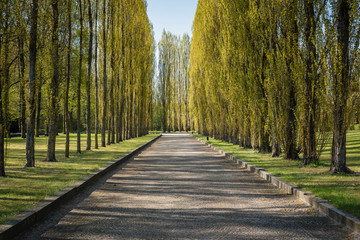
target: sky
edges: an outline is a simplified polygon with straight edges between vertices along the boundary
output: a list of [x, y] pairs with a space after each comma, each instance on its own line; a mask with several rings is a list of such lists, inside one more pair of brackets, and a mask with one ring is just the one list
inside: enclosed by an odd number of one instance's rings
[[154, 28], [156, 44], [160, 41], [163, 30], [164, 29], [176, 35], [182, 35], [187, 32], [191, 38], [192, 34], [192, 26], [196, 10], [198, 0], [147, 0], [147, 5], [148, 16]]

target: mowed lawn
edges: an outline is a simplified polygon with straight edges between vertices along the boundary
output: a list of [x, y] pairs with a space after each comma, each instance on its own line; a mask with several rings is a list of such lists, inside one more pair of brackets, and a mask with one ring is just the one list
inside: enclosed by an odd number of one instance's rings
[[[272, 158], [270, 154], [261, 154], [250, 149], [244, 149], [234, 145], [210, 138], [208, 142], [213, 145], [247, 162], [254, 164], [255, 166], [263, 168], [270, 173], [313, 193], [317, 196], [327, 200], [335, 206], [360, 218], [360, 175], [343, 175], [345, 174], [332, 175], [329, 173], [331, 160], [331, 140], [328, 144], [321, 156], [319, 166], [314, 166], [300, 167], [301, 161], [286, 160], [282, 158]], [[347, 135], [347, 165], [355, 172], [360, 173], [360, 130], [350, 130]], [[196, 136], [206, 141], [206, 137], [199, 135], [194, 135]]]
[[[20, 138], [8, 139], [6, 145], [7, 151], [5, 164], [7, 177], [0, 179], [0, 224], [3, 223], [35, 205], [40, 201], [74, 183], [78, 180], [100, 168], [109, 162], [119, 158], [128, 152], [158, 136], [153, 134], [129, 140], [102, 148], [85, 151], [86, 143], [86, 134], [81, 134], [83, 154], [76, 154], [76, 135], [72, 133], [70, 143], [70, 158], [66, 159], [64, 156], [65, 148], [65, 135], [58, 135], [57, 140], [56, 155], [58, 162], [43, 162], [46, 156], [47, 146], [47, 137], [42, 136], [36, 139], [36, 157], [35, 168], [24, 168], [25, 162], [25, 140]], [[93, 139], [92, 145], [94, 145], [94, 134]]]

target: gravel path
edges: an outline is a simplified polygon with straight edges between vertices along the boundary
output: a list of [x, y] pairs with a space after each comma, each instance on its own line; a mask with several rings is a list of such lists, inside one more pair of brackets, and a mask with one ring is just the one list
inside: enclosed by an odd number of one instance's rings
[[165, 135], [141, 154], [125, 165], [121, 169], [81, 195], [37, 226], [31, 231], [22, 235], [18, 239], [359, 239], [359, 236], [336, 224], [327, 218], [319, 215], [301, 202], [283, 193], [257, 176], [244, 170], [187, 135]]

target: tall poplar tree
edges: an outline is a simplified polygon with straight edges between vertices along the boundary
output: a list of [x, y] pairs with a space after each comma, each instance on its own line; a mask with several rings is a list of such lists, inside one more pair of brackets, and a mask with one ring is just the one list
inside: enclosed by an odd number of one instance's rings
[[71, 76], [71, 61], [72, 39], [72, 0], [68, 0], [68, 9], [67, 7], [68, 15], [68, 35], [67, 56], [67, 70], [66, 81], [65, 92], [64, 107], [65, 135], [66, 133], [65, 150], [65, 157], [67, 158], [69, 157], [70, 145], [70, 128], [69, 107], [69, 92]]
[[106, 13], [106, 0], [103, 0], [103, 5], [102, 24], [102, 28], [103, 56], [103, 96], [102, 123], [101, 128], [102, 126], [101, 133], [101, 146], [104, 147], [106, 146], [105, 133], [106, 128], [107, 108], [107, 34]]
[[82, 11], [83, 5], [82, 0], [78, 0], [79, 8], [79, 12], [80, 32], [79, 55], [79, 73], [77, 87], [77, 153], [81, 153], [81, 90], [82, 74], [82, 70], [83, 50], [83, 9]]
[[92, 64], [93, 44], [93, 26], [92, 9], [91, 0], [88, 0], [88, 8], [89, 28], [90, 33], [89, 35], [89, 39], [88, 60], [88, 74], [86, 84], [86, 92], [87, 96], [86, 101], [86, 109], [87, 107], [86, 116], [86, 127], [87, 139], [86, 150], [90, 150], [91, 148], [91, 75], [92, 67], [91, 69]]
[[56, 136], [58, 132], [58, 98], [59, 76], [59, 0], [51, 0], [52, 12], [52, 31], [51, 40], [52, 46], [51, 44], [52, 64], [52, 77], [50, 85], [49, 120], [49, 130], [48, 143], [47, 156], [45, 160], [49, 162], [53, 162], [57, 161], [55, 155], [56, 140]]
[[[26, 163], [25, 167], [35, 167], [35, 141], [34, 137], [35, 129], [35, 104], [36, 82], [36, 70], [37, 48], [37, 35], [38, 13], [38, 0], [32, 0], [31, 15], [30, 19], [31, 21], [30, 37], [29, 54], [29, 93], [28, 112], [29, 114], [27, 126], [26, 145]], [[0, 142], [1, 140], [1, 128], [0, 130]], [[0, 155], [1, 153], [1, 141], [0, 143]], [[4, 121], [0, 121], [0, 128], [2, 124], [1, 123]]]
[[350, 74], [350, 58], [349, 54], [350, 48], [350, 14], [351, 8], [349, 0], [339, 0], [336, 5], [335, 11], [337, 15], [337, 42], [336, 61], [335, 66], [338, 74], [334, 75], [333, 92], [334, 103], [333, 116], [333, 134], [332, 149], [331, 166], [330, 171], [333, 173], [353, 173], [346, 165], [346, 129], [347, 131], [346, 117], [347, 101], [349, 96]]

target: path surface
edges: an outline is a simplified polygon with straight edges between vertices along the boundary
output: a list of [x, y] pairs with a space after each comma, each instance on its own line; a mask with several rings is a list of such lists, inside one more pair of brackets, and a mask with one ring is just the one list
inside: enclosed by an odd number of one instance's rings
[[18, 237], [22, 239], [357, 239], [358, 235], [352, 234], [327, 218], [320, 216], [299, 201], [283, 193], [257, 176], [242, 169], [189, 136], [183, 135], [168, 135], [163, 137], [133, 160], [129, 162], [120, 170], [66, 206], [30, 232]]

